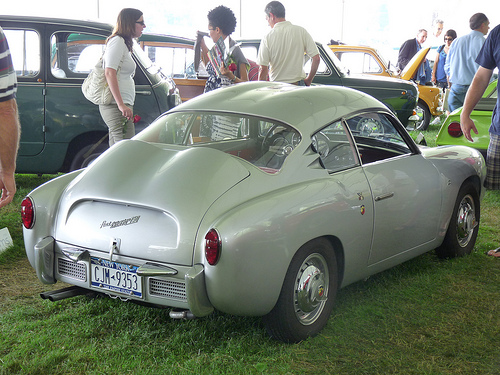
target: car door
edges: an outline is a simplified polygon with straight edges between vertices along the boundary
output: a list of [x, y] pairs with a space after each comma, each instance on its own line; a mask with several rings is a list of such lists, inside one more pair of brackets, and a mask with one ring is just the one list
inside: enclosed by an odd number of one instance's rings
[[45, 112], [44, 98], [45, 88], [45, 76], [43, 68], [44, 65], [41, 59], [42, 53], [42, 31], [31, 26], [20, 23], [14, 24], [7, 22], [1, 24], [9, 44], [14, 67], [16, 71], [18, 83], [17, 100], [19, 111], [20, 120], [22, 127], [20, 146], [18, 153], [19, 157], [37, 155], [43, 150], [45, 138], [44, 116]]
[[374, 230], [369, 264], [372, 265], [416, 248], [436, 238], [438, 229], [437, 220], [441, 209], [440, 176], [434, 165], [426, 160], [418, 151], [406, 132], [387, 114], [369, 112], [350, 118], [347, 122], [354, 137], [371, 191], [374, 209]]

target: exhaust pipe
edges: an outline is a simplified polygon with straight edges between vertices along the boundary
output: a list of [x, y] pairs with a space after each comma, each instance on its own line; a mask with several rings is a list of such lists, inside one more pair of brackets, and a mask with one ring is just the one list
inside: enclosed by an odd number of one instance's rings
[[170, 318], [176, 320], [189, 320], [196, 319], [196, 316], [189, 310], [176, 309], [172, 309], [169, 313]]
[[53, 291], [49, 291], [40, 293], [40, 297], [43, 299], [47, 299], [53, 302], [69, 298], [80, 295], [89, 294], [94, 293], [86, 289], [75, 286], [69, 287]]

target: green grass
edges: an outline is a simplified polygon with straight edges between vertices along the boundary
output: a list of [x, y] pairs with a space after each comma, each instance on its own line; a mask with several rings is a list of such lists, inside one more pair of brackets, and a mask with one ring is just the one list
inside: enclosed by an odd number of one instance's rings
[[[0, 374], [298, 374], [500, 374], [500, 319], [500, 260], [488, 257], [483, 253], [500, 243], [500, 230], [497, 218], [500, 211], [500, 192], [488, 192], [483, 200], [480, 231], [474, 252], [469, 256], [442, 262], [431, 252], [341, 290], [333, 313], [326, 328], [318, 336], [296, 345], [283, 344], [269, 338], [259, 318], [244, 318], [215, 313], [207, 318], [189, 321], [174, 321], [169, 318], [167, 309], [156, 309], [110, 299], [78, 297], [54, 303], [42, 300], [29, 291], [21, 290], [16, 297], [2, 298], [2, 290], [10, 285], [6, 275], [11, 268], [26, 264], [18, 208], [23, 196], [30, 190], [53, 176], [42, 177], [19, 175], [17, 181], [19, 188], [15, 203], [0, 211], [0, 228], [8, 225], [15, 245], [0, 257]], [[433, 137], [432, 129], [425, 135], [429, 145]], [[28, 274], [35, 274], [28, 265]], [[33, 283], [41, 284], [33, 277]]]

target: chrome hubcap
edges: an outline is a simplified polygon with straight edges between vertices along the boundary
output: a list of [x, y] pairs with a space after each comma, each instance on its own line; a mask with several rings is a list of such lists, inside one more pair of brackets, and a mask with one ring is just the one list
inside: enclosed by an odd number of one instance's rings
[[327, 263], [323, 256], [319, 254], [310, 254], [304, 261], [301, 266], [297, 275], [294, 293], [295, 312], [297, 317], [302, 324], [307, 325], [314, 323], [321, 313], [327, 300], [328, 296], [329, 275], [328, 270]]
[[476, 219], [475, 212], [475, 208], [473, 199], [469, 194], [463, 198], [461, 202], [458, 210], [457, 221], [457, 238], [460, 246], [464, 247], [468, 245], [473, 234], [474, 230], [478, 224]]

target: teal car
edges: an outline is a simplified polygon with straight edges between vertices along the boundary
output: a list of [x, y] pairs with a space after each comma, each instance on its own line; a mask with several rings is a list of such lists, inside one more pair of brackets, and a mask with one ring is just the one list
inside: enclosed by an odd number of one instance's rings
[[[22, 131], [17, 161], [16, 173], [31, 173], [44, 174], [73, 171], [85, 167], [108, 148], [107, 134], [108, 128], [102, 119], [97, 106], [86, 100], [81, 91], [83, 81], [102, 54], [105, 41], [112, 31], [111, 25], [96, 22], [35, 17], [9, 16], [0, 15], [0, 25], [3, 29], [8, 40], [18, 83], [17, 100]], [[180, 103], [181, 98], [173, 80], [163, 74], [151, 61], [137, 43], [133, 49], [133, 58], [137, 66], [134, 78], [136, 86], [136, 98], [133, 112], [142, 118], [136, 125], [136, 132], [144, 129], [160, 115]]]
[[478, 134], [470, 132], [474, 142], [468, 141], [462, 133], [460, 125], [460, 116], [462, 111], [462, 107], [449, 114], [442, 126], [438, 134], [436, 143], [438, 146], [447, 145], [463, 145], [475, 148], [486, 154], [490, 139], [489, 132], [489, 128], [491, 124], [493, 110], [496, 104], [498, 95], [497, 86], [497, 80], [490, 83], [482, 97], [472, 112], [471, 116], [477, 128]]

